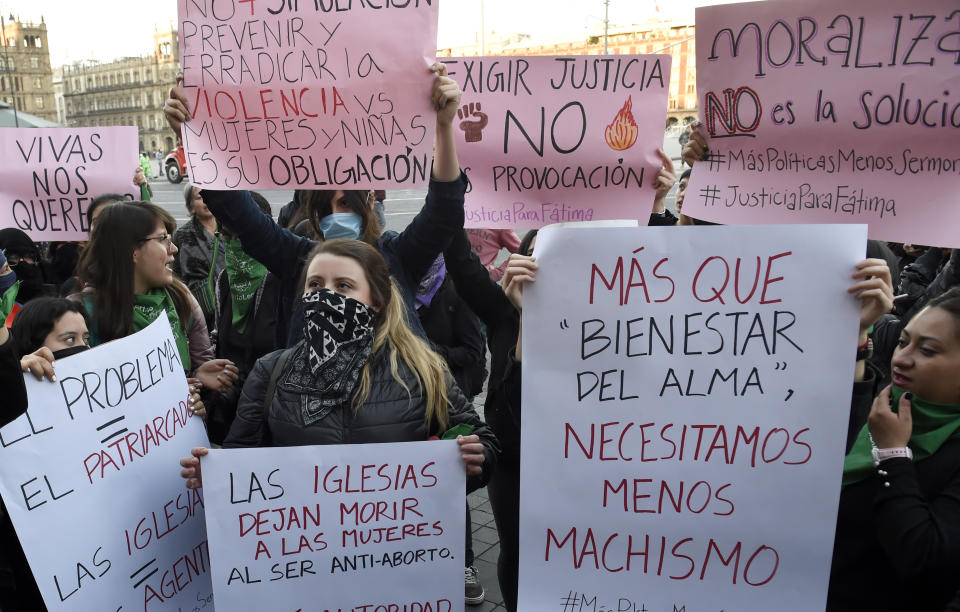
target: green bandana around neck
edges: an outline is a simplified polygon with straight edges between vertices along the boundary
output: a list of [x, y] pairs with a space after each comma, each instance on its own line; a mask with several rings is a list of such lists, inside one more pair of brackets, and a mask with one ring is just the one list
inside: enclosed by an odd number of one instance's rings
[[232, 324], [236, 331], [241, 334], [245, 333], [247, 322], [247, 316], [254, 304], [254, 298], [261, 284], [267, 273], [266, 267], [242, 251], [239, 239], [233, 239], [225, 242], [226, 266], [226, 271], [229, 283], [232, 309]]
[[162, 288], [153, 288], [145, 294], [134, 295], [133, 322], [133, 331], [137, 332], [146, 327], [160, 316], [165, 311], [173, 333], [184, 370], [189, 372], [191, 364], [188, 341], [172, 298], [167, 290]]
[[0, 325], [3, 325], [5, 320], [13, 310], [16, 300], [21, 282], [22, 281], [16, 281], [12, 286], [7, 289], [0, 298]]
[[[908, 445], [912, 449], [915, 462], [931, 457], [948, 439], [960, 437], [960, 406], [937, 404], [923, 400], [914, 395], [911, 401], [913, 428]], [[858, 435], [853, 447], [846, 457], [844, 464], [843, 486], [865, 480], [874, 470], [872, 456], [873, 442], [866, 424]], [[905, 390], [893, 385], [891, 395], [895, 407], [898, 403]]]

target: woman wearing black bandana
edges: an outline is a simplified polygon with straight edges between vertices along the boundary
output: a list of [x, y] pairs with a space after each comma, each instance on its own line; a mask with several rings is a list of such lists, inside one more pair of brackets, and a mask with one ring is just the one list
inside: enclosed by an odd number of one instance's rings
[[20, 284], [16, 299], [18, 303], [23, 304], [37, 297], [56, 294], [54, 288], [46, 284], [39, 249], [26, 233], [16, 228], [5, 228], [0, 231], [0, 249], [4, 252], [8, 264], [15, 274], [17, 280]]
[[[422, 441], [462, 424], [472, 426], [473, 434], [458, 437], [471, 491], [485, 484], [494, 468], [499, 448], [495, 437], [454, 383], [441, 358], [406, 324], [399, 291], [391, 280], [385, 259], [369, 244], [341, 238], [319, 244], [309, 258], [301, 298], [305, 313], [304, 338], [290, 348], [272, 353], [259, 360], [245, 383], [234, 423], [224, 443], [225, 448], [271, 446]], [[201, 487], [199, 459], [207, 449], [196, 448], [192, 456], [181, 460], [188, 488]]]

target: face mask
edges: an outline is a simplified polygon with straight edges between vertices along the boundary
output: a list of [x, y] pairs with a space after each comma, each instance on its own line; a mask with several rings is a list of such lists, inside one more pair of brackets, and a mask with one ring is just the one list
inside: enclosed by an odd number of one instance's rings
[[0, 277], [0, 295], [3, 295], [17, 280], [16, 274], [11, 270], [11, 271], [1, 276]]
[[61, 359], [89, 350], [89, 346], [82, 345], [59, 350], [53, 352], [54, 359], [57, 360]]
[[316, 374], [348, 345], [372, 345], [374, 327], [373, 323], [375, 311], [361, 302], [326, 289], [306, 294], [302, 299], [305, 310], [305, 335], [309, 349], [309, 358], [311, 370]]
[[360, 215], [356, 213], [351, 212], [349, 213], [334, 213], [323, 217], [320, 221], [320, 228], [324, 235], [324, 239], [346, 238], [355, 239], [359, 238], [362, 226], [362, 219]]
[[33, 298], [41, 295], [43, 290], [43, 279], [42, 272], [38, 264], [29, 264], [25, 262], [21, 262], [13, 269], [16, 275], [17, 280], [21, 281], [19, 296], [18, 300], [23, 304]]

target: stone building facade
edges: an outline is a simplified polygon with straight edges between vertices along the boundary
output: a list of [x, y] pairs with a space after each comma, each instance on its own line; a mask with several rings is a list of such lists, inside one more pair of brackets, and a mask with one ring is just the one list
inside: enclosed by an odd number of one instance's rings
[[10, 15], [9, 21], [5, 15], [0, 43], [0, 99], [20, 110], [51, 121], [57, 121], [52, 73], [50, 61], [46, 25], [42, 17], [40, 23], [25, 22]]
[[[639, 54], [656, 53], [671, 54], [672, 61], [668, 107], [668, 125], [682, 125], [696, 119], [697, 111], [695, 30], [692, 24], [657, 23], [648, 25], [611, 29], [607, 35], [608, 54]], [[604, 36], [600, 34], [577, 40], [567, 40], [533, 44], [528, 40], [515, 41], [517, 37], [495, 37], [485, 45], [484, 55], [532, 56], [539, 55], [594, 55], [603, 53]], [[438, 56], [444, 57], [481, 55], [480, 44], [452, 47], [438, 50]]]
[[179, 69], [177, 31], [154, 32], [153, 54], [149, 56], [129, 57], [107, 62], [91, 60], [80, 61], [62, 67], [58, 85], [62, 90], [62, 104], [67, 126], [134, 126], [138, 128], [140, 150], [152, 154], [158, 150], [165, 154], [176, 146], [175, 137], [163, 118], [162, 107]]

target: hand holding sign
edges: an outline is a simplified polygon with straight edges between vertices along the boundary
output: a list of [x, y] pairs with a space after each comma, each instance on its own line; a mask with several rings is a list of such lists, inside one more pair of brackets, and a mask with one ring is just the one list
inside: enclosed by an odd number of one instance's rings
[[890, 312], [893, 307], [893, 291], [890, 270], [885, 260], [879, 259], [865, 259], [857, 264], [857, 272], [853, 275], [853, 279], [860, 279], [848, 289], [848, 293], [854, 294], [861, 302], [860, 325], [860, 334], [865, 335], [867, 330], [872, 326], [884, 315]]
[[195, 489], [202, 488], [201, 457], [206, 456], [209, 452], [209, 448], [203, 447], [196, 447], [191, 450], [191, 456], [187, 457], [181, 458], [179, 462], [182, 468], [181, 475], [186, 481], [186, 487], [189, 489]]
[[190, 120], [191, 116], [187, 106], [188, 102], [181, 86], [182, 82], [182, 77], [177, 79], [176, 85], [172, 86], [169, 92], [168, 98], [165, 102], [163, 109], [164, 116], [168, 124], [175, 133], [179, 140], [182, 135], [182, 123]]

